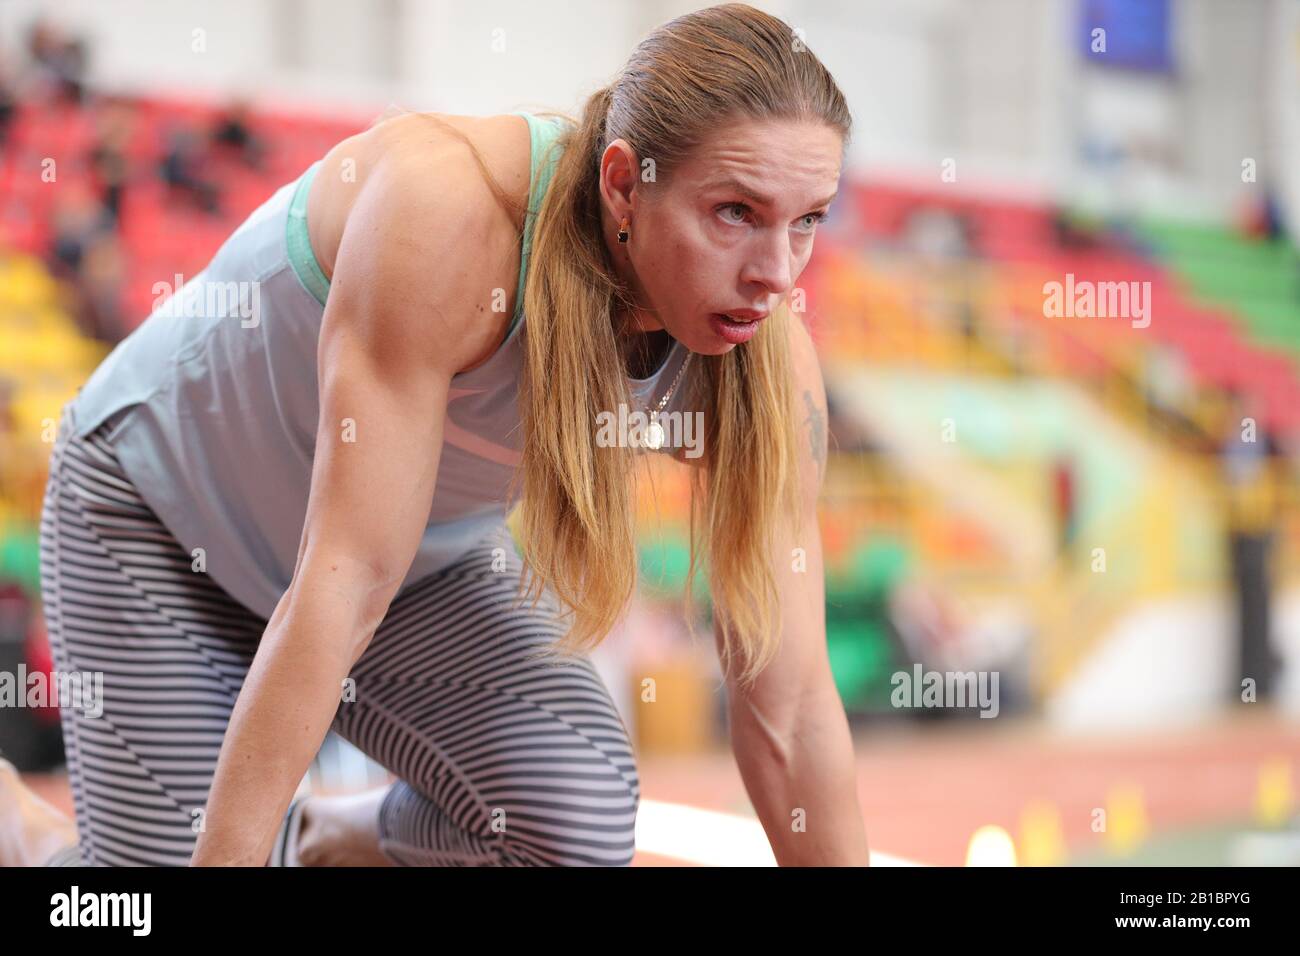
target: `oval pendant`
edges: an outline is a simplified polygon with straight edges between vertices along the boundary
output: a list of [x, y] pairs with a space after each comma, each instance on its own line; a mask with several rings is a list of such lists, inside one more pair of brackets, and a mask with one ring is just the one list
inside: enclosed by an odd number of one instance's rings
[[657, 449], [661, 447], [663, 443], [665, 435], [663, 427], [656, 421], [652, 421], [647, 427], [644, 442], [645, 446], [652, 449]]

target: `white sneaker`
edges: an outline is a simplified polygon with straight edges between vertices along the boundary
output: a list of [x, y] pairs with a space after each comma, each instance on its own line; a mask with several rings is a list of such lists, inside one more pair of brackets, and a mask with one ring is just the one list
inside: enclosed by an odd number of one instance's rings
[[298, 857], [298, 840], [303, 818], [302, 812], [309, 794], [300, 794], [291, 801], [276, 837], [268, 865], [272, 867], [285, 867], [302, 866]]

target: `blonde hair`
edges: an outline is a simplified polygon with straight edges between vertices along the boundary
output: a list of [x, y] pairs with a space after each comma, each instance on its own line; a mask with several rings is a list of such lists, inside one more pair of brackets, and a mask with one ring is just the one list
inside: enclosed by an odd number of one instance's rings
[[[547, 652], [554, 655], [581, 654], [595, 648], [621, 619], [637, 580], [636, 526], [637, 464], [633, 448], [597, 446], [597, 414], [632, 403], [619, 342], [631, 331], [615, 327], [614, 316], [634, 307], [633, 293], [617, 277], [602, 235], [599, 170], [604, 149], [617, 138], [630, 143], [638, 157], [654, 157], [656, 182], [637, 184], [651, 193], [670, 184], [674, 170], [717, 128], [738, 117], [824, 122], [839, 131], [847, 147], [852, 117], [831, 75], [785, 22], [745, 4], [729, 3], [689, 13], [660, 26], [641, 42], [614, 81], [588, 98], [581, 115], [550, 147], [561, 151], [550, 185], [535, 217], [524, 299], [527, 330], [520, 394], [523, 453], [510, 493], [519, 497], [518, 537], [534, 605], [547, 585], [566, 607], [567, 631]], [[705, 412], [703, 467], [691, 469], [690, 562], [686, 583], [687, 623], [694, 635], [693, 584], [701, 565], [708, 564], [714, 616], [721, 628], [724, 673], [738, 660], [742, 684], [751, 681], [775, 655], [780, 639], [781, 605], [771, 568], [776, 528], [787, 514], [801, 527], [788, 311], [783, 304], [748, 342], [720, 356], [693, 355], [691, 372], [682, 380], [684, 407]], [[518, 208], [479, 162], [503, 208]]]

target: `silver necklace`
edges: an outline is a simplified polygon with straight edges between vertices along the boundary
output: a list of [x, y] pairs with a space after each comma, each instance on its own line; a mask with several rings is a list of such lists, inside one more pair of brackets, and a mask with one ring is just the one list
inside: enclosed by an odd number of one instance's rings
[[672, 384], [653, 409], [647, 405], [644, 410], [650, 414], [650, 422], [646, 429], [642, 442], [643, 447], [656, 450], [662, 446], [665, 438], [665, 432], [663, 427], [658, 421], [658, 416], [670, 399], [687, 368], [693, 356], [693, 352], [688, 351], [686, 358], [683, 362]]

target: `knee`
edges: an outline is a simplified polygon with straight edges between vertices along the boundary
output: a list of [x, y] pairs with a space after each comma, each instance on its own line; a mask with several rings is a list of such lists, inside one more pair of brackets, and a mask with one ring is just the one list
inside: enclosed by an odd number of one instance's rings
[[635, 853], [635, 827], [640, 795], [636, 768], [620, 773], [611, 768], [606, 772], [579, 777], [572, 759], [535, 762], [530, 769], [519, 763], [489, 785], [480, 777], [473, 791], [461, 790], [462, 800], [444, 786], [439, 801], [402, 780], [393, 785], [380, 808], [379, 834], [381, 849], [400, 865], [536, 866], [629, 866]]
[[554, 772], [541, 776], [530, 774], [526, 786], [504, 786], [495, 805], [488, 810], [505, 859], [515, 864], [549, 866], [629, 866], [634, 858], [636, 821], [640, 800], [640, 787], [635, 767], [590, 775], [575, 771], [573, 762], [557, 759]]

